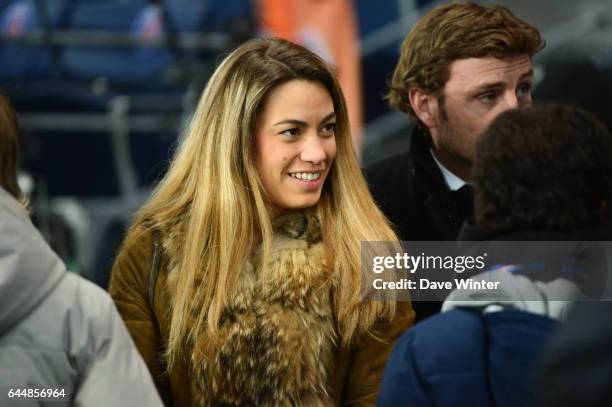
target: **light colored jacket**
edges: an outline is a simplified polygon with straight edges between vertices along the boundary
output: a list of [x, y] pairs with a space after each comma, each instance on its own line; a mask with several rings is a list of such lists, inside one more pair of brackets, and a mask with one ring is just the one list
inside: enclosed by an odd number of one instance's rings
[[[93, 284], [67, 271], [63, 263], [51, 249], [31, 223], [27, 214], [17, 201], [0, 187], [0, 405], [101, 406], [163, 406], [149, 373], [108, 294]], [[27, 388], [64, 390], [64, 397], [37, 399], [33, 396], [9, 397], [9, 390], [22, 391]]]

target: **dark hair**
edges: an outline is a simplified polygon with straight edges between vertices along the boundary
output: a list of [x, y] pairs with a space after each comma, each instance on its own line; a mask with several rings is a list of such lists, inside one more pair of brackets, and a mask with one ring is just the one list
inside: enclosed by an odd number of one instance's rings
[[543, 48], [545, 43], [537, 29], [514, 15], [508, 8], [501, 6], [488, 7], [475, 4], [461, 4], [453, 3], [439, 6], [431, 10], [416, 23], [401, 45], [399, 60], [389, 85], [390, 90], [387, 99], [392, 107], [408, 114], [412, 120], [418, 120], [407, 98], [410, 88], [418, 88], [439, 97], [450, 75], [450, 65], [455, 60], [467, 58], [495, 57], [500, 58], [525, 54], [532, 56]]
[[17, 180], [17, 164], [19, 156], [18, 121], [16, 113], [7, 97], [0, 94], [0, 186], [6, 190], [17, 199], [21, 199], [21, 192]]
[[475, 212], [477, 224], [485, 229], [501, 232], [523, 228], [545, 228], [558, 229], [607, 223], [607, 214], [612, 194], [612, 137], [606, 127], [590, 113], [575, 107], [560, 105], [547, 105], [524, 110], [512, 110], [503, 113], [495, 119], [478, 144], [472, 172], [475, 197]]

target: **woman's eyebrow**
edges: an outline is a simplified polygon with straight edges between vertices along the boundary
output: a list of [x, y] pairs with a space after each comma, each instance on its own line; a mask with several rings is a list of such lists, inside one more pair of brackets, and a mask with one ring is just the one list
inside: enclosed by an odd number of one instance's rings
[[297, 126], [305, 126], [308, 124], [305, 122], [300, 120], [294, 119], [286, 119], [284, 120], [283, 120], [274, 124], [273, 126], [277, 126], [282, 125], [289, 124]]
[[333, 111], [324, 117], [320, 122], [320, 124], [322, 124], [330, 120], [336, 116], [335, 111]]
[[[296, 126], [307, 126], [307, 122], [301, 120], [295, 119], [284, 119], [272, 125], [275, 126], [290, 124]], [[320, 125], [321, 124], [335, 117], [335, 112], [332, 112], [328, 114], [320, 121]]]

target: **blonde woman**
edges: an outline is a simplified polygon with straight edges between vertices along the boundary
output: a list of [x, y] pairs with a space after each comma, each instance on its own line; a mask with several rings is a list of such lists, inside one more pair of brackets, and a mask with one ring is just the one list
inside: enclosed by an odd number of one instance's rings
[[409, 303], [361, 301], [360, 244], [368, 240], [398, 240], [371, 198], [353, 150], [345, 104], [338, 83], [324, 62], [306, 49], [283, 40], [258, 40], [247, 41], [224, 60], [208, 83], [170, 169], [147, 204], [140, 211], [123, 244], [113, 269], [110, 291], [166, 402], [178, 406], [231, 405], [256, 406], [304, 405], [309, 406], [374, 405], [384, 363], [395, 339], [413, 323], [414, 315]]

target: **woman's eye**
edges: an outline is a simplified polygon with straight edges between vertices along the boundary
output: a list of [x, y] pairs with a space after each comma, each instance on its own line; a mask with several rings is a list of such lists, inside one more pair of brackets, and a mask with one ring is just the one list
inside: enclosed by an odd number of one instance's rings
[[335, 129], [336, 123], [329, 123], [325, 125], [324, 125], [321, 130], [323, 135], [330, 136], [334, 134], [335, 133]]
[[284, 131], [279, 134], [281, 135], [290, 138], [297, 136], [299, 132], [299, 130], [296, 126], [296, 128], [292, 128], [285, 130]]

